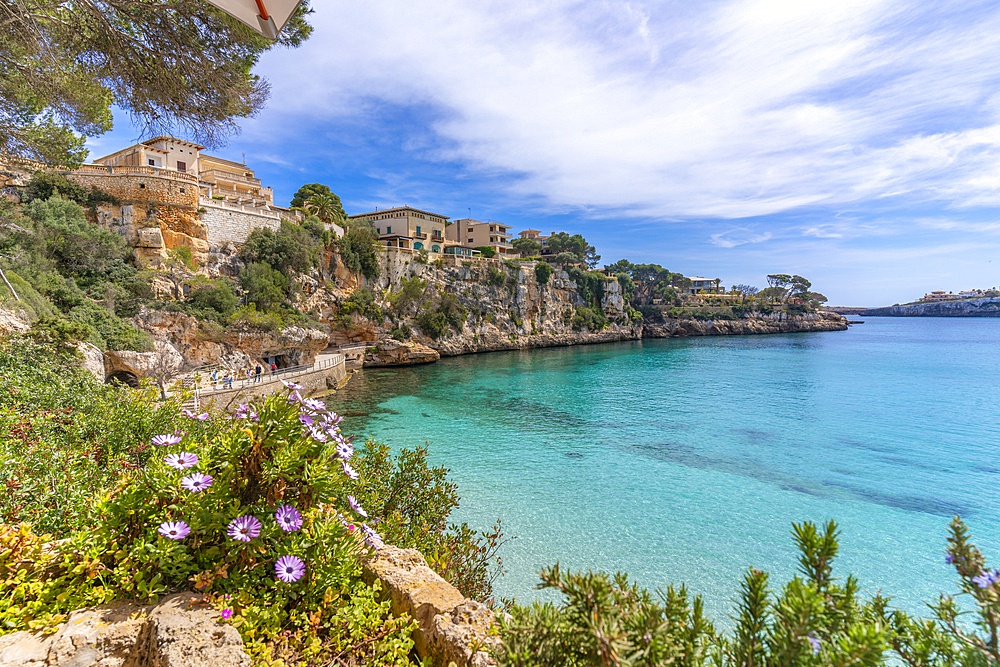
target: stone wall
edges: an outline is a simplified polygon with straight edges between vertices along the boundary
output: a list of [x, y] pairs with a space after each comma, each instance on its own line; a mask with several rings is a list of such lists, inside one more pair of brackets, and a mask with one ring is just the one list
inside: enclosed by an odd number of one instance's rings
[[231, 242], [238, 244], [244, 243], [253, 229], [263, 227], [275, 230], [280, 228], [280, 218], [273, 215], [263, 215], [244, 210], [231, 209], [220, 205], [214, 205], [203, 201], [202, 206], [205, 210], [201, 215], [201, 219], [207, 230], [207, 241], [212, 248], [217, 248]]
[[224, 409], [237, 402], [246, 402], [250, 396], [266, 396], [283, 389], [278, 379], [298, 384], [304, 387], [299, 393], [305, 395], [332, 390], [338, 387], [347, 377], [347, 373], [344, 359], [342, 356], [339, 363], [320, 369], [287, 376], [279, 375], [273, 380], [269, 377], [269, 372], [265, 370], [260, 383], [252, 382], [235, 384], [233, 389], [224, 391], [204, 392], [199, 395], [199, 403], [202, 408], [214, 407]]
[[199, 204], [199, 189], [196, 177], [166, 172], [154, 172], [151, 168], [147, 168], [151, 173], [133, 173], [134, 167], [122, 174], [123, 167], [97, 167], [86, 165], [82, 169], [66, 173], [67, 178], [86, 188], [95, 187], [115, 197], [123, 203], [150, 202], [183, 206], [196, 211]]

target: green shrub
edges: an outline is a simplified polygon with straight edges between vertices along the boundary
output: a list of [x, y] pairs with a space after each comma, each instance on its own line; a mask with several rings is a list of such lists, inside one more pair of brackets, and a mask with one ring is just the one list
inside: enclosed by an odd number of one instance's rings
[[343, 323], [350, 323], [350, 315], [355, 312], [369, 320], [380, 323], [384, 321], [385, 317], [380, 306], [376, 302], [376, 294], [367, 286], [362, 286], [354, 291], [346, 301], [342, 304], [340, 312], [342, 318], [346, 318]]
[[241, 273], [239, 277], [240, 285], [245, 291], [248, 302], [256, 304], [257, 308], [263, 311], [271, 310], [283, 304], [289, 287], [289, 279], [286, 274], [274, 269], [271, 265], [265, 262], [255, 262], [248, 265]]
[[572, 328], [577, 331], [585, 329], [591, 331], [597, 331], [602, 329], [607, 325], [607, 321], [603, 311], [597, 308], [592, 308], [583, 307], [577, 308], [572, 320]]
[[371, 279], [377, 277], [379, 273], [378, 255], [381, 245], [378, 241], [378, 235], [373, 228], [366, 224], [359, 222], [350, 225], [343, 237], [337, 240], [336, 244], [342, 260], [347, 268], [356, 273], [362, 273], [366, 278]]
[[487, 246], [479, 246], [474, 248], [474, 250], [478, 250], [481, 252], [481, 256], [487, 258], [492, 258], [496, 256], [497, 252], [493, 247]]
[[25, 313], [32, 322], [40, 317], [53, 318], [57, 316], [57, 312], [52, 303], [39, 293], [20, 276], [12, 271], [6, 269], [4, 273], [20, 300], [16, 301], [4, 283], [0, 282], [0, 293], [3, 297], [0, 301], [5, 307], [17, 309]]
[[404, 279], [398, 283], [397, 290], [389, 295], [388, 299], [394, 310], [398, 316], [402, 316], [410, 306], [418, 302], [423, 298], [425, 290], [427, 286], [427, 281], [415, 277]]
[[435, 340], [439, 338], [447, 331], [448, 323], [446, 316], [442, 313], [433, 310], [429, 310], [419, 314], [415, 319], [423, 332]]
[[638, 311], [644, 320], [651, 323], [663, 323], [665, 320], [663, 311], [659, 306], [647, 305], [645, 306], [639, 306]]
[[301, 226], [283, 219], [277, 232], [267, 228], [257, 228], [252, 231], [240, 251], [241, 258], [249, 264], [264, 263], [281, 272], [287, 274], [294, 272], [303, 273], [318, 265], [318, 251], [322, 244], [322, 240], [317, 238]]
[[44, 172], [35, 172], [26, 189], [27, 200], [49, 200], [54, 194], [82, 205], [91, 206], [104, 202], [119, 204], [118, 200], [109, 194], [102, 191], [95, 187], [91, 187], [89, 191], [60, 174]]
[[202, 319], [212, 319], [220, 323], [226, 322], [238, 306], [239, 302], [230, 285], [230, 281], [224, 277], [213, 281], [207, 281], [193, 286], [187, 300], [194, 310], [200, 314]]
[[547, 284], [554, 270], [552, 266], [542, 260], [535, 264], [535, 273], [537, 284]]
[[103, 350], [128, 350], [142, 352], [148, 352], [154, 350], [153, 339], [149, 334], [138, 329], [130, 323], [120, 318], [103, 306], [87, 299], [80, 305], [70, 310], [68, 314], [69, 319], [88, 325], [92, 332], [89, 341], [94, 345]]
[[257, 310], [253, 303], [247, 305], [238, 307], [229, 318], [230, 327], [256, 329], [266, 331], [275, 331], [285, 326], [285, 323], [280, 313], [276, 312], [262, 312]]
[[484, 284], [496, 287], [503, 286], [506, 282], [506, 275], [491, 263], [487, 268], [486, 275], [484, 279]]

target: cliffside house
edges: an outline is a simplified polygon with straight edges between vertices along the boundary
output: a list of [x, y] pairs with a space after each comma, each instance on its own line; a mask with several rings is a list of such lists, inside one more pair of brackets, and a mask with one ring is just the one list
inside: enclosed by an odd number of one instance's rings
[[687, 290], [691, 295], [696, 295], [702, 292], [714, 294], [718, 292], [721, 288], [717, 288], [716, 280], [699, 277], [690, 277], [691, 285]]
[[518, 257], [511, 244], [510, 226], [492, 220], [480, 221], [469, 219], [459, 219], [448, 224], [445, 230], [446, 240], [453, 244], [466, 248], [489, 247], [494, 249], [500, 259], [514, 259]]
[[951, 300], [962, 298], [959, 294], [947, 293], [942, 290], [938, 290], [924, 295], [920, 300], [922, 302], [933, 302]]
[[393, 247], [414, 250], [424, 249], [432, 253], [444, 253], [446, 244], [445, 229], [449, 217], [405, 206], [348, 216], [349, 220], [366, 220], [375, 228], [381, 242], [388, 247]]
[[135, 174], [147, 174], [165, 177], [184, 175], [196, 182], [201, 206], [221, 206], [246, 210], [271, 217], [281, 217], [296, 221], [304, 218], [303, 213], [274, 205], [273, 188], [263, 186], [252, 170], [244, 164], [201, 153], [205, 147], [195, 143], [169, 136], [158, 136], [96, 159], [92, 163], [83, 165], [79, 171], [90, 174], [99, 173], [94, 167], [108, 167], [108, 175]]
[[542, 243], [550, 237], [546, 236], [542, 236], [540, 230], [525, 230], [519, 233], [519, 237], [534, 240], [540, 243]]

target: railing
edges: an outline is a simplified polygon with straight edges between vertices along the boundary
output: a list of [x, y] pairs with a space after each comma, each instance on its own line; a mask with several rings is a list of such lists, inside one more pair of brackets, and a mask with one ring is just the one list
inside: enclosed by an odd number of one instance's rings
[[[264, 385], [283, 380], [287, 381], [298, 376], [342, 365], [346, 362], [345, 354], [335, 353], [327, 359], [309, 364], [300, 365], [278, 369], [272, 374], [269, 368], [263, 368], [258, 382], [256, 375], [247, 378], [244, 371], [243, 377], [233, 377], [231, 382], [226, 382], [221, 376], [214, 384], [209, 377], [202, 379], [198, 391], [202, 397], [208, 394], [245, 388], [252, 385]], [[188, 376], [200, 375], [208, 370], [218, 370], [217, 366], [205, 366], [191, 371]]]
[[224, 200], [216, 200], [202, 196], [200, 199], [200, 206], [210, 207], [225, 208], [247, 212], [266, 217], [276, 219], [280, 219], [281, 216], [277, 213], [264, 208], [247, 206], [237, 203]]
[[212, 189], [213, 195], [233, 197], [239, 200], [249, 199], [262, 205], [267, 205], [267, 198], [260, 193], [248, 192], [213, 185]]
[[169, 169], [147, 166], [135, 166], [127, 165], [111, 166], [91, 164], [85, 164], [69, 173], [117, 175], [139, 174], [182, 180], [198, 184], [198, 178], [194, 175]]
[[201, 180], [214, 183], [219, 180], [223, 180], [247, 184], [257, 187], [261, 187], [261, 180], [236, 173], [220, 170], [208, 170], [200, 173]]
[[417, 232], [412, 235], [414, 239], [415, 238], [420, 239], [425, 239], [427, 238], [427, 234], [425, 233]]

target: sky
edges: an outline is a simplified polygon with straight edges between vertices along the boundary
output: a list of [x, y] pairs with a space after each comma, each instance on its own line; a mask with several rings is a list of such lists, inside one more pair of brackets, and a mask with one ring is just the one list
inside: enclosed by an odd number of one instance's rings
[[[624, 258], [636, 263], [657, 263], [675, 272], [765, 287], [768, 273], [799, 274], [829, 298], [830, 305], [875, 306], [912, 301], [931, 290], [957, 291], [1000, 286], [1000, 172], [1000, 2], [714, 0], [650, 2], [539, 0], [374, 0], [362, 3], [314, 0], [313, 36], [298, 49], [274, 49], [263, 57], [255, 71], [269, 80], [272, 91], [266, 110], [240, 123], [242, 132], [227, 145], [205, 152], [247, 163], [285, 205], [301, 184], [317, 182], [330, 186], [351, 214], [406, 204], [454, 218], [493, 219], [522, 229], [583, 234], [608, 264]], [[112, 132], [88, 141], [94, 158], [142, 138], [120, 114]]]

